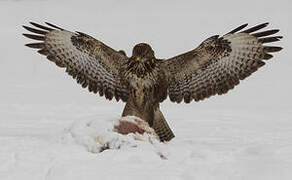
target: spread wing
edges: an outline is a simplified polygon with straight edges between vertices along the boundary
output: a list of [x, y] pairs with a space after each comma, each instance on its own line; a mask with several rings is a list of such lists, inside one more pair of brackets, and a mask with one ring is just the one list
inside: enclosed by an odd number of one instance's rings
[[36, 34], [22, 34], [26, 37], [40, 41], [35, 43], [27, 44], [25, 45], [29, 47], [39, 49], [38, 52], [48, 57], [46, 58], [55, 63], [58, 67], [66, 68], [66, 72], [74, 78], [84, 88], [88, 87], [89, 91], [95, 93], [99, 92], [101, 96], [105, 95], [106, 98], [111, 100], [114, 96], [118, 102], [119, 98], [126, 102], [129, 93], [126, 85], [122, 84], [122, 78], [120, 75], [120, 68], [128, 59], [124, 52], [116, 51], [99, 41], [83, 33], [79, 32], [74, 33], [63, 29], [49, 23], [46, 23], [49, 27], [44, 26], [31, 22], [34, 27], [22, 26], [27, 30]]
[[200, 44], [196, 49], [169, 59], [164, 61], [169, 83], [168, 92], [171, 101], [179, 103], [183, 100], [187, 103], [193, 100], [197, 101], [202, 100], [216, 94], [220, 95], [226, 93], [231, 89], [238, 85], [240, 81], [244, 79], [250, 75], [265, 64], [265, 61], [273, 57], [271, 53], [279, 51], [283, 48], [279, 47], [273, 46], [266, 46], [266, 43], [278, 41], [283, 37], [279, 36], [270, 36], [280, 31], [276, 29], [259, 32], [256, 32], [269, 24], [265, 23], [242, 31], [240, 31], [248, 25], [245, 24], [220, 37], [218, 35], [210, 37]]

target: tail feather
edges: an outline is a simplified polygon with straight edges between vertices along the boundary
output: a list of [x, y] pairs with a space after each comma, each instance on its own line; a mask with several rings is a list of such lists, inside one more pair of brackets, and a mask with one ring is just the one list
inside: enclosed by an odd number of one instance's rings
[[175, 137], [174, 134], [170, 128], [163, 115], [159, 108], [154, 111], [154, 120], [152, 128], [154, 129], [156, 133], [159, 137], [161, 141], [169, 141], [173, 138]]

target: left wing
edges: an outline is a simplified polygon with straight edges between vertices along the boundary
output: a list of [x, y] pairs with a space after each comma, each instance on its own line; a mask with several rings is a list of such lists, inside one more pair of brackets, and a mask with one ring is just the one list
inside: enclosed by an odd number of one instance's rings
[[77, 79], [77, 83], [81, 84], [83, 88], [88, 87], [88, 91], [96, 93], [99, 92], [100, 96], [105, 95], [106, 99], [111, 100], [114, 96], [118, 102], [119, 98], [126, 102], [129, 94], [128, 86], [123, 83], [123, 78], [120, 73], [122, 65], [127, 62], [128, 58], [123, 51], [117, 51], [111, 48], [100, 41], [92, 37], [81, 32], [76, 32], [76, 33], [65, 30], [49, 23], [45, 23], [49, 26], [40, 25], [32, 22], [30, 23], [35, 27], [22, 26], [27, 30], [35, 34], [22, 34], [31, 39], [41, 41], [25, 45], [29, 47], [38, 49], [39, 53], [46, 56], [48, 60], [52, 61], [58, 66], [62, 68], [66, 68], [66, 72], [75, 79]]
[[187, 103], [191, 102], [193, 100], [197, 101], [202, 100], [216, 94], [220, 95], [226, 93], [235, 86], [239, 84], [239, 81], [244, 79], [266, 63], [262, 60], [267, 60], [273, 57], [270, 53], [279, 51], [283, 48], [274, 46], [266, 46], [264, 44], [281, 40], [282, 36], [278, 36], [266, 37], [279, 32], [277, 29], [260, 32], [255, 32], [267, 26], [269, 23], [264, 23], [246, 30], [240, 31], [247, 26], [247, 23], [235, 29], [221, 37], [217, 35], [209, 38], [200, 44], [196, 49], [166, 60], [164, 63], [169, 84], [168, 89], [168, 93], [171, 101], [179, 103], [183, 100]]

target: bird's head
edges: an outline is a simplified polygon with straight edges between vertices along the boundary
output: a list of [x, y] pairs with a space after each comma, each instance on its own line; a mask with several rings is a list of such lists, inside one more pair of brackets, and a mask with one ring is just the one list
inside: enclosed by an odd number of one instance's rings
[[138, 62], [144, 62], [148, 60], [154, 59], [155, 58], [154, 53], [154, 52], [151, 47], [151, 46], [145, 43], [140, 43], [136, 45], [135, 45], [133, 49], [132, 54], [131, 60]]

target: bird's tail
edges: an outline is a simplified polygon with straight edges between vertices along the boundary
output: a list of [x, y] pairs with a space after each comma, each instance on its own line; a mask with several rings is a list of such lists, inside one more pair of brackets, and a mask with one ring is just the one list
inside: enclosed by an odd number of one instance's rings
[[173, 138], [175, 137], [174, 134], [170, 128], [163, 115], [159, 108], [158, 108], [154, 110], [154, 117], [153, 124], [152, 128], [154, 129], [156, 133], [159, 137], [161, 141], [169, 141]]

